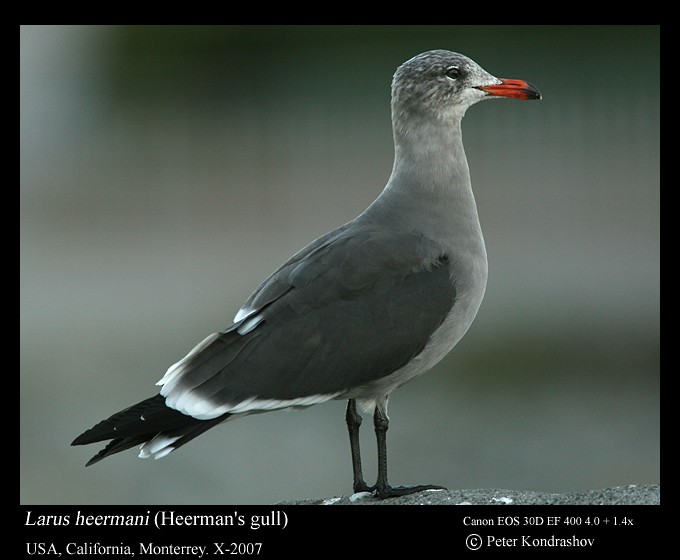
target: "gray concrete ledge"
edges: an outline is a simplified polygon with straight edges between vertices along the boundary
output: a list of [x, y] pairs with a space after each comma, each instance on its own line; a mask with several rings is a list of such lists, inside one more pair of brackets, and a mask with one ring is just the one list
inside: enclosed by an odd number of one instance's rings
[[429, 490], [406, 496], [384, 500], [378, 500], [365, 492], [351, 496], [312, 500], [282, 502], [281, 505], [660, 505], [660, 485], [629, 485], [597, 490], [591, 490], [563, 493], [551, 493], [526, 491], [488, 489], [454, 490]]

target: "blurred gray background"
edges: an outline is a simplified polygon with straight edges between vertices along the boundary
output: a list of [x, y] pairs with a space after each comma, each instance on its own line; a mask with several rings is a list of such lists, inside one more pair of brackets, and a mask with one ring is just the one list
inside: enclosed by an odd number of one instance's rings
[[[224, 328], [251, 291], [288, 256], [318, 235], [353, 218], [378, 195], [389, 175], [393, 157], [389, 107], [390, 79], [397, 65], [420, 52], [439, 47], [467, 54], [496, 76], [529, 80], [542, 90], [542, 102], [493, 101], [470, 108], [463, 123], [465, 144], [491, 263], [487, 295], [474, 325], [455, 351], [429, 374], [395, 392], [390, 402], [390, 477], [392, 484], [435, 483], [454, 488], [504, 488], [555, 492], [659, 481], [659, 145], [659, 31], [658, 27], [374, 26], [346, 27], [78, 27], [24, 26], [20, 32], [21, 484], [21, 503], [264, 503], [351, 493], [351, 466], [342, 402], [251, 417], [216, 428], [161, 461], [142, 461], [131, 450], [86, 469], [84, 463], [99, 447], [68, 447], [74, 437], [106, 416], [156, 393], [155, 381], [207, 334]], [[367, 479], [375, 477], [375, 443], [370, 420], [365, 419], [362, 442]]]

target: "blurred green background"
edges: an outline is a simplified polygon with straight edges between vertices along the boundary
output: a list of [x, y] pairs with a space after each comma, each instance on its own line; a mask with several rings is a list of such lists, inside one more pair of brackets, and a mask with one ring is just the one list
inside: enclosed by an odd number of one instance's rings
[[[322, 233], [353, 218], [379, 194], [391, 170], [393, 156], [389, 106], [390, 77], [401, 62], [427, 49], [442, 48], [465, 53], [494, 75], [531, 81], [544, 93], [542, 102], [493, 101], [472, 107], [463, 122], [465, 144], [491, 264], [487, 294], [475, 323], [458, 348], [429, 374], [395, 392], [390, 402], [390, 477], [392, 484], [435, 483], [454, 488], [498, 488], [558, 491], [659, 482], [659, 336], [660, 52], [658, 27], [488, 26], [165, 26], [79, 27], [23, 26], [20, 33], [21, 267], [21, 503], [264, 503], [351, 493], [351, 468], [342, 401], [298, 411], [258, 415], [218, 427], [161, 461], [141, 461], [132, 450], [85, 470], [84, 464], [98, 447], [70, 448], [71, 439], [104, 417], [157, 392], [154, 382], [204, 336], [225, 327], [251, 291], [289, 255]], [[375, 443], [370, 420], [364, 422], [362, 442], [367, 479], [375, 477]]]

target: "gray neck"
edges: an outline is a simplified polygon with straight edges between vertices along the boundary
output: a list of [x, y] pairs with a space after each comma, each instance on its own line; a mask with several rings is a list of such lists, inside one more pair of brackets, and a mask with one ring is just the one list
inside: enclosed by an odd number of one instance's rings
[[[469, 170], [463, 146], [460, 118], [439, 119], [435, 118], [403, 119], [396, 113], [393, 124], [395, 148], [395, 158], [392, 173], [383, 192], [364, 213], [364, 217], [379, 221], [387, 227], [421, 233], [446, 249], [457, 250], [466, 248], [475, 253], [485, 255], [483, 240], [475, 202], [471, 186]], [[401, 123], [418, 121], [418, 126], [404, 127]]]

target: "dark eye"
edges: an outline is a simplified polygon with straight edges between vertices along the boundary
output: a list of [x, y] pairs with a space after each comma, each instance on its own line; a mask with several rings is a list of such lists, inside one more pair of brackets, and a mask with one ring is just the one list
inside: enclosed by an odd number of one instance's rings
[[455, 66], [448, 67], [445, 73], [448, 78], [453, 79], [457, 79], [461, 76], [461, 72], [459, 68]]

